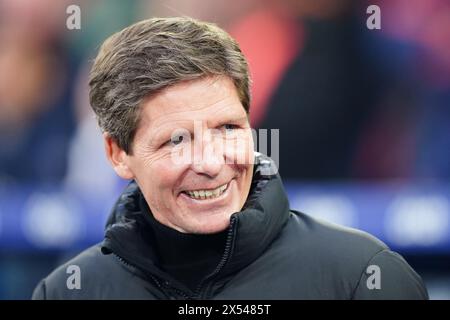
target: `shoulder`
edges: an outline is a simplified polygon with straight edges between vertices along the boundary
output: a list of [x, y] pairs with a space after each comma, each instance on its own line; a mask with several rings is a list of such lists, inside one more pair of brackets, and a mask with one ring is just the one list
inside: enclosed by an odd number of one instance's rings
[[78, 299], [101, 298], [97, 295], [100, 289], [106, 286], [111, 286], [111, 279], [113, 275], [117, 281], [131, 275], [118, 261], [113, 255], [104, 255], [101, 251], [101, 245], [97, 244], [85, 250], [72, 259], [57, 268], [46, 277], [40, 281], [33, 293], [32, 299]]
[[[327, 279], [348, 298], [362, 299], [366, 298], [395, 299], [420, 299], [428, 297], [425, 287], [420, 277], [400, 255], [390, 250], [388, 246], [380, 240], [364, 231], [340, 226], [317, 219], [296, 211], [291, 211], [291, 217], [281, 236], [283, 252], [288, 247], [285, 243], [290, 242], [289, 250], [291, 256], [296, 257], [294, 263], [301, 266], [307, 274], [314, 274], [320, 279]], [[367, 284], [372, 280], [375, 273], [381, 276], [381, 286]]]
[[[297, 239], [297, 243], [305, 245], [307, 242], [312, 251], [311, 254], [317, 253], [329, 258], [335, 258], [344, 257], [355, 261], [352, 262], [361, 262], [368, 261], [373, 255], [384, 250], [388, 249], [387, 245], [380, 240], [366, 232], [357, 229], [341, 226], [318, 219], [312, 217], [306, 214], [293, 210], [291, 210], [291, 216], [285, 230], [288, 237], [293, 237]], [[329, 252], [325, 256], [323, 252]]]

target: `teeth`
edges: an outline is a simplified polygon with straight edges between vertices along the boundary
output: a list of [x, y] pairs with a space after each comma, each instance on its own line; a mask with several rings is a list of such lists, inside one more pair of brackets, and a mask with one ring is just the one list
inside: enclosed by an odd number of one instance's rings
[[215, 198], [221, 195], [227, 187], [227, 183], [215, 189], [205, 190], [185, 191], [185, 193], [189, 195], [191, 198], [198, 199], [210, 199]]

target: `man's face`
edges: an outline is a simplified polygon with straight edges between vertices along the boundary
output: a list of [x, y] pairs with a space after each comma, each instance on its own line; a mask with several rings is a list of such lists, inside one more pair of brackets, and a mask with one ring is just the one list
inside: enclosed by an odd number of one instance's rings
[[246, 113], [240, 101], [234, 83], [226, 77], [200, 79], [181, 83], [164, 90], [143, 103], [140, 123], [133, 144], [133, 155], [125, 155], [125, 163], [140, 187], [153, 214], [158, 221], [181, 232], [190, 233], [214, 233], [225, 229], [229, 224], [230, 216], [234, 213], [240, 211], [245, 202], [249, 192], [253, 170], [253, 143], [251, 130]]

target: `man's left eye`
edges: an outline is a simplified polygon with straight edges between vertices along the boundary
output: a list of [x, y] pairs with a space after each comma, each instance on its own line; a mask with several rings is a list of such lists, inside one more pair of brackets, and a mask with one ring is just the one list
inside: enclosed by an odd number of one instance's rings
[[224, 126], [223, 124], [223, 128], [227, 131], [231, 131], [237, 128], [237, 126], [232, 124], [225, 124]]

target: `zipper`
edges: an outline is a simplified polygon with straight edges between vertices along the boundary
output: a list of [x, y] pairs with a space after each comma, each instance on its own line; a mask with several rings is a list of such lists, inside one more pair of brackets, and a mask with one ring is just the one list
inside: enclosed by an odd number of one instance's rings
[[[236, 217], [232, 217], [230, 221], [230, 225], [227, 237], [224, 253], [221, 260], [213, 272], [201, 281], [197, 287], [195, 291], [193, 296], [191, 296], [182, 291], [177, 288], [166, 285], [165, 286], [170, 289], [175, 291], [179, 295], [188, 300], [205, 299], [208, 294], [208, 290], [209, 286], [202, 295], [201, 291], [205, 285], [206, 282], [214, 278], [222, 269], [225, 265], [228, 260], [231, 253], [232, 245], [234, 236]], [[129, 267], [136, 270], [140, 270], [150, 277], [160, 290], [167, 298], [171, 298], [166, 292], [164, 287], [161, 283], [156, 276], [143, 270], [122, 257], [114, 252], [112, 253], [120, 262]]]
[[137, 268], [136, 266], [130, 263], [126, 260], [122, 258], [122, 257], [118, 255], [113, 252], [113, 254], [120, 262], [128, 267], [132, 268], [132, 269], [136, 270]]
[[[150, 273], [146, 272], [140, 268], [133, 264], [128, 261], [117, 254], [113, 252], [113, 255], [123, 264], [135, 270], [141, 270], [145, 274], [149, 276], [156, 285], [161, 292], [169, 299], [174, 298], [174, 297], [169, 295], [165, 290], [165, 286], [161, 284], [160, 280], [157, 277]], [[179, 295], [188, 300], [193, 300], [193, 298], [182, 291], [174, 287], [170, 287], [169, 285], [166, 285], [166, 288], [173, 290]]]
[[215, 277], [222, 269], [225, 265], [228, 260], [231, 253], [232, 246], [234, 235], [234, 229], [235, 225], [236, 217], [232, 217], [230, 221], [230, 226], [227, 237], [224, 253], [221, 260], [214, 271], [200, 282], [195, 292], [195, 298], [200, 299], [206, 299], [208, 293], [208, 289], [210, 286], [207, 287], [203, 294], [201, 294], [201, 291], [207, 281], [209, 281]]

